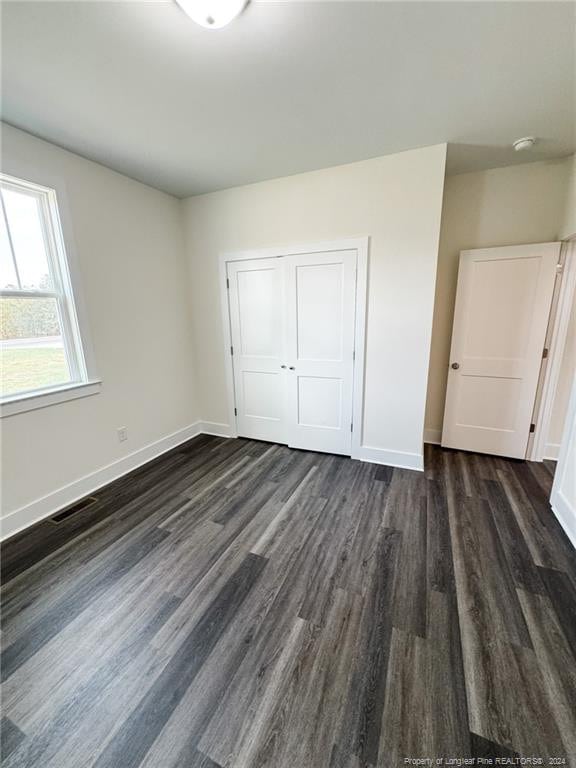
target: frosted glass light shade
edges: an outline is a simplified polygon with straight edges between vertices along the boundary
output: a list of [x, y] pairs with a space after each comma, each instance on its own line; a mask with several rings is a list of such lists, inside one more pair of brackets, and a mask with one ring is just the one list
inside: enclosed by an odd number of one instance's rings
[[248, 0], [175, 0], [178, 4], [187, 15], [200, 25], [207, 28], [215, 29], [224, 27], [240, 14], [246, 5]]

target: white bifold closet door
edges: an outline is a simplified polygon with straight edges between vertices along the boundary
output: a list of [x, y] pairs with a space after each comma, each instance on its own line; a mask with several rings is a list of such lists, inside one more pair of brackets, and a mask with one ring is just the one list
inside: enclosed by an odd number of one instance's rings
[[228, 263], [228, 281], [237, 428], [239, 435], [261, 440], [285, 443], [286, 425], [284, 386], [284, 315], [284, 299], [283, 268], [280, 258], [272, 258]]
[[237, 427], [238, 435], [287, 444], [296, 448], [346, 454], [351, 454], [356, 272], [356, 250], [291, 255], [281, 257], [228, 263], [229, 298]]

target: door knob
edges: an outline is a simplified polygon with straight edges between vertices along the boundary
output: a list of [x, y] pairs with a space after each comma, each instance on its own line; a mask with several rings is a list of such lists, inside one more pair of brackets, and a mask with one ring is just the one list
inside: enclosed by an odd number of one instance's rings
[[460, 366], [459, 363], [455, 362], [453, 364], [452, 362], [451, 368], [455, 370], [458, 370]]
[[289, 370], [295, 370], [295, 366], [291, 366], [290, 365]]
[[285, 369], [288, 367], [284, 364], [283, 363], [280, 367], [283, 369]]

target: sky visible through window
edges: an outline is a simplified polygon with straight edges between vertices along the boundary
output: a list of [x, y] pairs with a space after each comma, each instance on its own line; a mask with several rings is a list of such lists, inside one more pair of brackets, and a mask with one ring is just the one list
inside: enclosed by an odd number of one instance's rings
[[3, 292], [0, 302], [0, 395], [4, 397], [70, 382], [70, 371], [66, 356], [57, 298], [31, 294], [29, 292], [49, 292], [54, 290], [54, 283], [50, 270], [44, 233], [51, 224], [43, 219], [44, 211], [38, 195], [2, 186], [3, 211], [0, 220], [0, 287]]
[[41, 289], [46, 290], [52, 288], [42, 228], [42, 223], [38, 199], [34, 196], [4, 189], [2, 195], [9, 224], [10, 234], [15, 254], [20, 284], [17, 279], [16, 268], [10, 254], [8, 235], [5, 222], [3, 219], [2, 251], [7, 245], [7, 252], [2, 254], [2, 263], [3, 271], [2, 288]]

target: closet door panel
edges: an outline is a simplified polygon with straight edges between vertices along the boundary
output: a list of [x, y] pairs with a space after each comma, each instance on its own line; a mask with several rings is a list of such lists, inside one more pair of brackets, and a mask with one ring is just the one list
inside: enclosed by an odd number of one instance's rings
[[283, 443], [287, 442], [285, 410], [285, 374], [282, 368], [284, 353], [284, 290], [283, 286], [284, 272], [280, 259], [272, 258], [228, 263], [229, 296], [237, 427], [240, 436]]
[[287, 417], [289, 446], [305, 449], [347, 454], [351, 454], [351, 435], [356, 257], [356, 251], [338, 251], [288, 256], [285, 260], [286, 280], [286, 346], [289, 366], [287, 380]]

